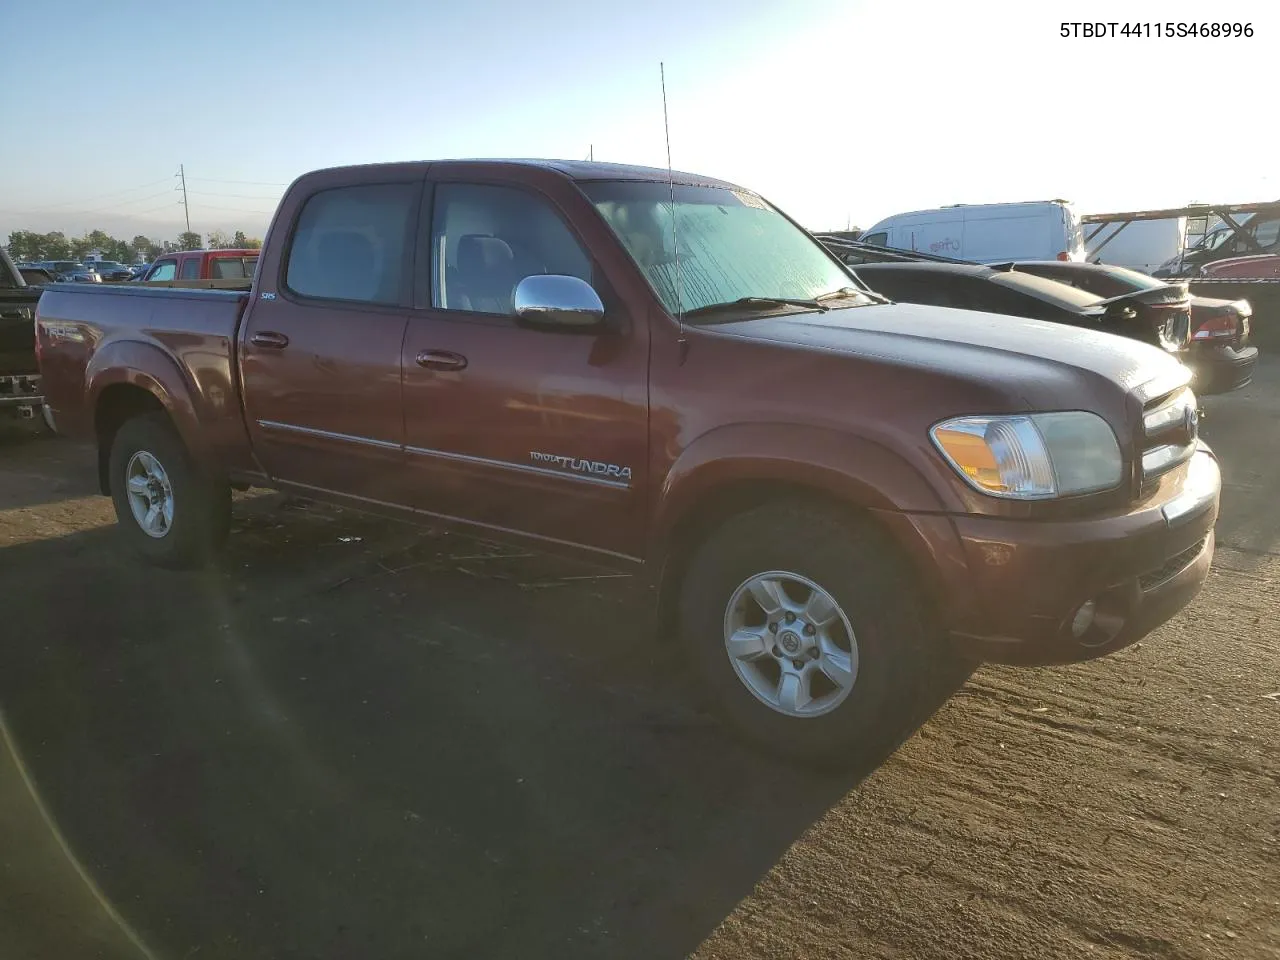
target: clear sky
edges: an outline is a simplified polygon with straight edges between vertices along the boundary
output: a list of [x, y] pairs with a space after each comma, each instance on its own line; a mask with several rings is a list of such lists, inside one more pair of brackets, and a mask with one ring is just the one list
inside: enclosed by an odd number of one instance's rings
[[[0, 123], [0, 242], [15, 228], [173, 237], [184, 227], [173, 174], [186, 165], [192, 228], [263, 231], [284, 184], [307, 169], [336, 164], [418, 158], [501, 156], [583, 158], [666, 165], [658, 63], [665, 60], [674, 166], [730, 179], [758, 190], [813, 229], [863, 225], [892, 213], [937, 205], [1066, 197], [1084, 212], [1280, 198], [1280, 127], [1275, 120], [1280, 59], [1280, 4], [1272, 2], [940, 2], [936, 0], [650, 0], [622, 5], [600, 0], [346, 0], [219, 0], [213, 3], [60, 1], [47, 18], [34, 3], [0, 0], [0, 77], [9, 107]], [[1252, 22], [1252, 39], [1063, 39], [1060, 20], [1205, 22]]]

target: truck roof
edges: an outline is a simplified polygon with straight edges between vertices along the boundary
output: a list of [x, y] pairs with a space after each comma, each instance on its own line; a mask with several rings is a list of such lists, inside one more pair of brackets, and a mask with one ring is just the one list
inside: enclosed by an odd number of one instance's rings
[[[462, 159], [419, 161], [408, 163], [370, 164], [362, 167], [396, 166], [402, 168], [420, 167], [424, 175], [428, 166], [435, 170], [457, 166], [482, 164], [496, 168], [532, 168], [552, 172], [575, 181], [613, 181], [622, 180], [667, 182], [669, 175], [674, 182], [686, 185], [718, 187], [739, 190], [745, 189], [722, 180], [682, 171], [671, 171], [661, 168], [607, 162], [545, 159], [495, 158]], [[352, 167], [336, 167], [302, 175], [307, 178], [320, 174]]]

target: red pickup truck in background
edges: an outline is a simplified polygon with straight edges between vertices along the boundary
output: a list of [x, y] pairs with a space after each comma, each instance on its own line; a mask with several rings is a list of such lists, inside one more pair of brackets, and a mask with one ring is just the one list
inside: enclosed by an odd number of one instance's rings
[[208, 249], [170, 253], [157, 258], [140, 280], [144, 282], [154, 282], [198, 280], [238, 280], [251, 279], [255, 271], [260, 251], [256, 249]]
[[822, 245], [752, 191], [704, 177], [609, 164], [542, 161], [447, 161], [340, 168], [305, 175], [290, 187], [270, 229], [255, 278], [243, 291], [55, 285], [41, 298], [36, 326], [46, 393], [60, 430], [96, 443], [102, 491], [111, 494], [123, 534], [139, 554], [165, 565], [200, 562], [228, 532], [231, 488], [257, 485], [574, 551], [644, 577], [682, 637], [670, 657], [694, 664], [722, 710], [753, 738], [797, 759], [834, 762], [883, 741], [950, 657], [1044, 664], [1099, 656], [1140, 638], [1182, 608], [1203, 585], [1213, 553], [1220, 480], [1216, 459], [1197, 437], [1197, 406], [1185, 368], [1162, 350], [1127, 339], [1014, 317], [890, 302], [868, 290]]

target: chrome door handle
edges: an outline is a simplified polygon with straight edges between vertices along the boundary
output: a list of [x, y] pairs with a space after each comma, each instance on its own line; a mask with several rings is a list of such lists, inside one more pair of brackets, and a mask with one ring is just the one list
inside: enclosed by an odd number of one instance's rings
[[271, 331], [261, 331], [250, 336], [250, 342], [257, 346], [276, 349], [282, 349], [288, 346], [289, 342], [288, 337], [283, 334]]
[[458, 371], [466, 368], [468, 362], [465, 356], [450, 351], [434, 350], [424, 350], [417, 355], [416, 362], [419, 366], [430, 369], [441, 370]]

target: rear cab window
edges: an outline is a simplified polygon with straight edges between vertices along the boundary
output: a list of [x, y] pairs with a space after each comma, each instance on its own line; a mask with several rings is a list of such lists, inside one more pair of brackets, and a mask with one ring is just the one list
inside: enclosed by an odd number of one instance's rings
[[288, 293], [298, 298], [389, 305], [406, 304], [410, 272], [407, 258], [412, 249], [410, 234], [416, 222], [418, 183], [356, 184], [322, 190], [306, 199], [296, 223], [287, 258], [284, 287]]
[[211, 260], [211, 278], [216, 279], [237, 279], [252, 278], [257, 262], [257, 258], [239, 257], [218, 257]]

